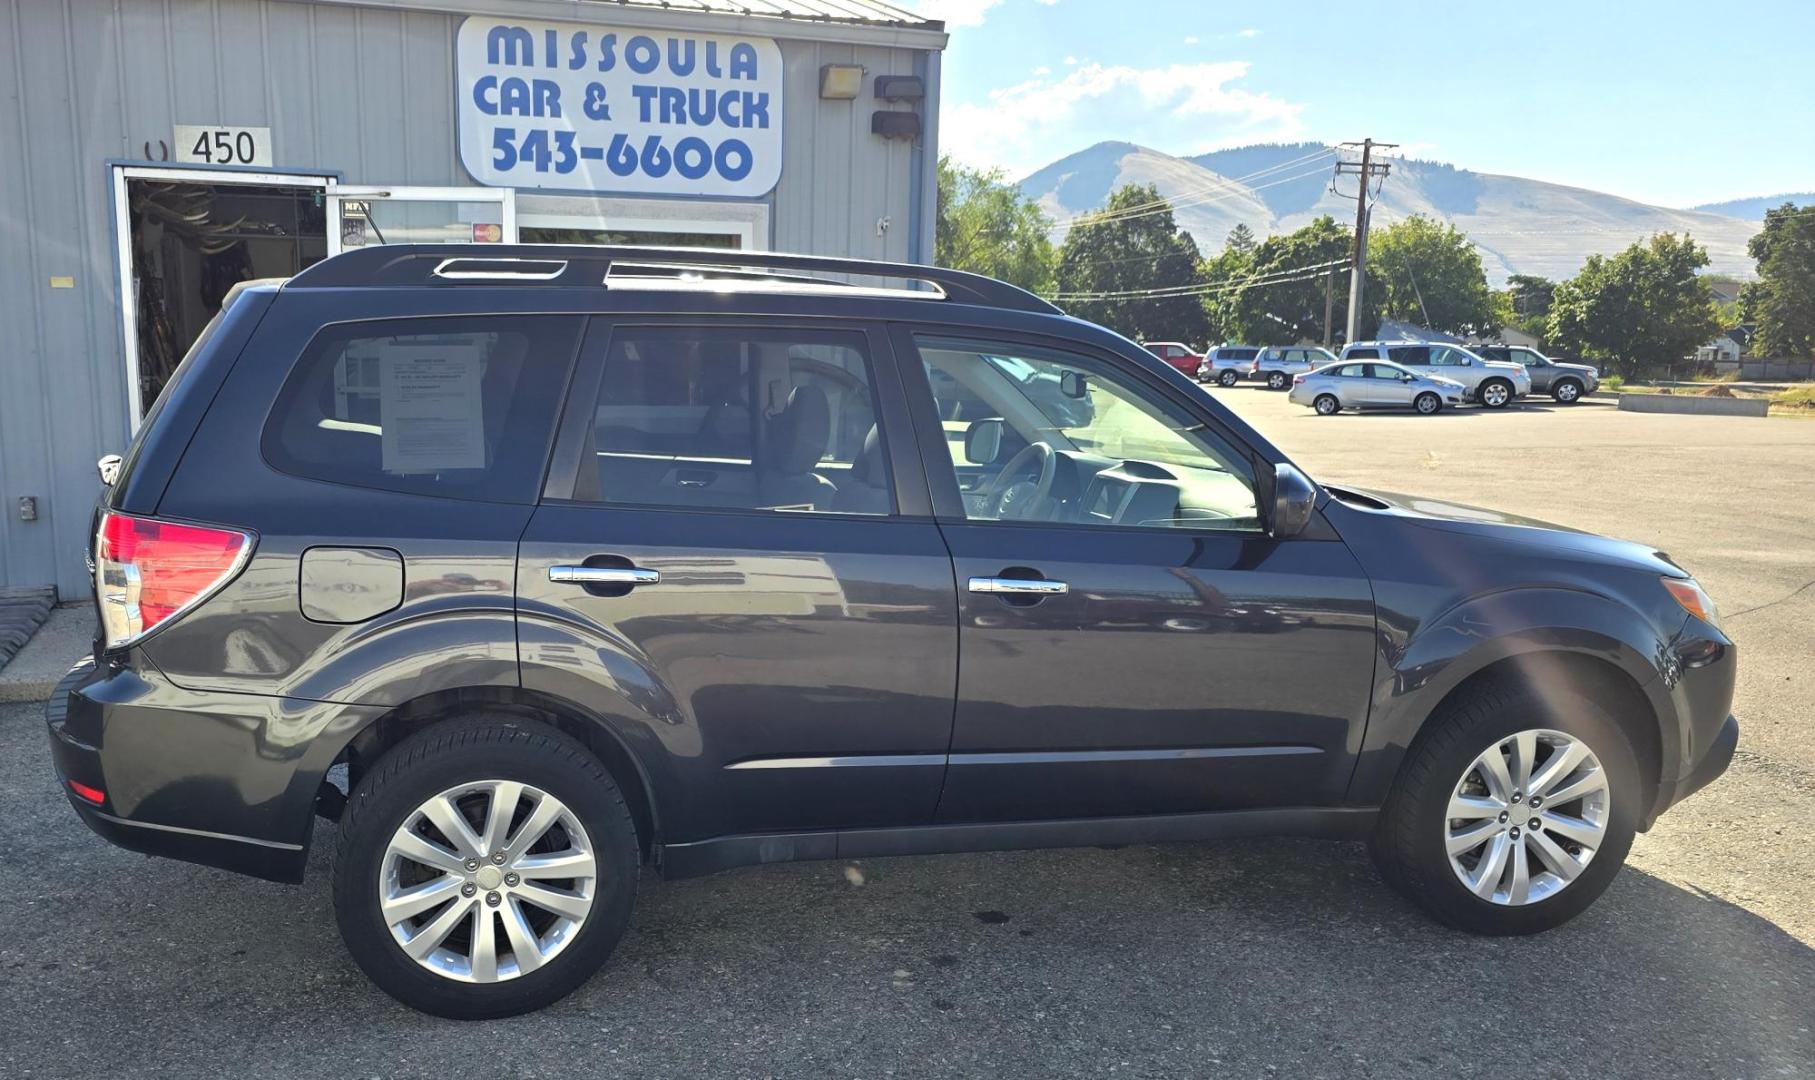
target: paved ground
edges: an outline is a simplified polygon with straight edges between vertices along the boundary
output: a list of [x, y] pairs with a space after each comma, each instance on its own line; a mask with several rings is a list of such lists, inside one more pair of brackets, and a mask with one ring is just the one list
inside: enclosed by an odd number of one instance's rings
[[1435, 928], [1384, 890], [1357, 845], [1269, 841], [766, 867], [671, 885], [647, 879], [632, 932], [606, 971], [574, 998], [537, 1016], [463, 1026], [413, 1015], [370, 988], [344, 954], [328, 913], [326, 854], [300, 890], [114, 851], [86, 833], [55, 795], [35, 706], [0, 706], [0, 814], [10, 841], [0, 864], [0, 1076], [844, 1076], [1117, 1075], [1582, 1077], [1815, 1076], [1815, 829], [1815, 540], [1815, 422], [1638, 416], [1598, 406], [1489, 415], [1309, 417], [1264, 391], [1218, 391], [1321, 477], [1467, 499], [1654, 542], [1697, 571], [1724, 607], [1745, 659], [1738, 706], [1746, 725], [1741, 757], [1725, 779], [1664, 818], [1599, 905], [1567, 928], [1533, 939], [1487, 942]]

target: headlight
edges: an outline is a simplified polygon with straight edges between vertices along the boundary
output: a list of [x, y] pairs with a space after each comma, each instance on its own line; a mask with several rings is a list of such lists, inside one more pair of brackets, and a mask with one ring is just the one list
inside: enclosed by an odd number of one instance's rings
[[1713, 600], [1693, 578], [1664, 577], [1660, 578], [1665, 588], [1683, 609], [1703, 622], [1718, 628], [1718, 610]]

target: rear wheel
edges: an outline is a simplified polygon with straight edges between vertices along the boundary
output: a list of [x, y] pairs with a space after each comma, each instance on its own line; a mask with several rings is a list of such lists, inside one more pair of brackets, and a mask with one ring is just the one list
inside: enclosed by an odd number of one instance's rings
[[1583, 389], [1580, 383], [1572, 379], [1565, 379], [1558, 382], [1552, 389], [1552, 396], [1559, 404], [1575, 404], [1579, 399]]
[[1226, 388], [1235, 386], [1239, 380], [1239, 374], [1233, 370], [1222, 370], [1217, 377], [1217, 382], [1222, 386]]
[[1340, 411], [1341, 405], [1338, 399], [1333, 394], [1321, 394], [1314, 399], [1313, 406], [1317, 414], [1326, 416], [1334, 415]]
[[1286, 374], [1280, 371], [1274, 371], [1267, 374], [1267, 386], [1274, 391], [1285, 389], [1288, 384], [1288, 380]]
[[436, 724], [386, 753], [356, 785], [344, 816], [334, 879], [334, 902], [341, 933], [356, 962], [381, 989], [416, 1009], [457, 1020], [516, 1015], [543, 1007], [578, 988], [603, 964], [629, 923], [640, 863], [634, 826], [616, 783], [586, 748], [552, 728], [502, 715]]
[[1419, 394], [1414, 401], [1414, 407], [1419, 414], [1429, 415], [1437, 413], [1441, 408], [1442, 403], [1440, 397], [1435, 393], [1427, 391]]
[[1482, 383], [1478, 391], [1478, 398], [1484, 406], [1491, 409], [1505, 408], [1513, 400], [1513, 388], [1509, 382], [1495, 378]]
[[1608, 886], [1626, 856], [1634, 835], [1641, 790], [1635, 756], [1617, 721], [1590, 700], [1553, 686], [1541, 696], [1516, 683], [1482, 687], [1446, 707], [1413, 744], [1371, 842], [1374, 859], [1389, 884], [1437, 919], [1458, 928], [1489, 935], [1527, 934], [1554, 928], [1586, 909]]

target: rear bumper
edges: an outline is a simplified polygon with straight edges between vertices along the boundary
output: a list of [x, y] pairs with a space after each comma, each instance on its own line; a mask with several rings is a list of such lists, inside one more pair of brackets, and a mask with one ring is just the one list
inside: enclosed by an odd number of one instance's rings
[[[88, 827], [109, 842], [134, 851], [208, 865], [271, 880], [300, 882], [313, 823], [315, 794], [337, 751], [375, 709], [252, 695], [196, 692], [173, 686], [148, 662], [137, 668], [83, 660], [59, 685], [46, 706], [47, 734], [56, 775], [73, 809]], [[98, 804], [76, 795], [70, 781], [103, 794]]]

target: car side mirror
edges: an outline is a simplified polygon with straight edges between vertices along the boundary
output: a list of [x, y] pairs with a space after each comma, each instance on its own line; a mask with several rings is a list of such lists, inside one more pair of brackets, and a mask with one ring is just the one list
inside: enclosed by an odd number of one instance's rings
[[966, 430], [964, 444], [965, 457], [969, 463], [981, 465], [994, 463], [1000, 453], [1005, 422], [1001, 419], [994, 418], [974, 421]]
[[1283, 463], [1274, 466], [1273, 504], [1268, 523], [1268, 534], [1275, 539], [1286, 539], [1300, 534], [1309, 523], [1315, 508], [1317, 489], [1314, 483], [1293, 465]]
[[1416, 376], [1408, 373], [1400, 376], [1401, 381], [1408, 383], [1416, 381]]
[[1085, 397], [1087, 392], [1087, 384], [1085, 376], [1078, 371], [1066, 370], [1060, 376], [1060, 391], [1065, 397], [1073, 399], [1081, 399]]

